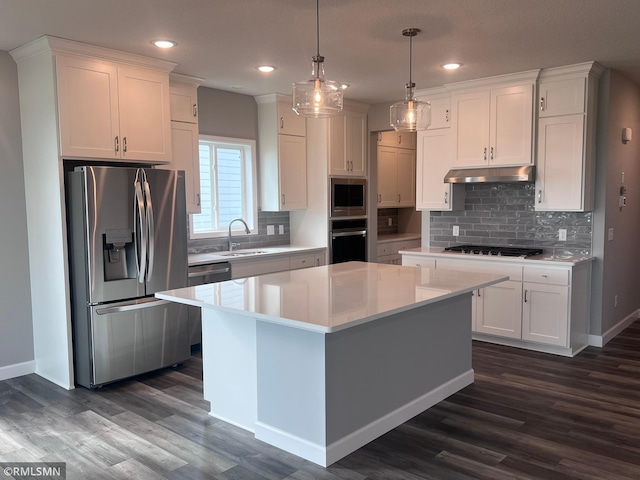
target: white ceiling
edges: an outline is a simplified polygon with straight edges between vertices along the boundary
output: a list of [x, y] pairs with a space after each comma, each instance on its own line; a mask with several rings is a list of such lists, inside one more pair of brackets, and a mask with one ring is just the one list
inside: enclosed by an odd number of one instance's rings
[[[616, 69], [640, 84], [640, 0], [320, 0], [320, 54], [325, 55], [326, 78], [351, 84], [344, 97], [368, 103], [395, 101], [404, 97], [404, 86], [409, 76], [409, 41], [400, 34], [404, 28], [417, 27], [423, 32], [414, 38], [413, 79], [419, 89], [469, 79], [595, 60], [607, 67]], [[290, 93], [291, 82], [306, 79], [310, 74], [311, 58], [316, 52], [316, 1], [309, 0], [0, 0], [0, 50], [10, 50], [46, 34], [129, 52], [165, 59], [179, 64], [174, 71], [205, 78], [205, 86], [251, 95], [279, 92]], [[162, 37], [178, 41], [178, 47], [163, 52], [150, 44], [151, 40]], [[445, 72], [438, 65], [455, 60], [465, 64], [457, 72]], [[279, 68], [273, 73], [265, 76], [254, 69], [259, 64], [273, 64]]]

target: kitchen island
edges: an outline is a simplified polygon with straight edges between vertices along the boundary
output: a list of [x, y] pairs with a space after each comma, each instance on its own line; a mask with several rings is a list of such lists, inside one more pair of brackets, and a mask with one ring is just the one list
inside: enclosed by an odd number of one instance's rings
[[506, 280], [503, 276], [357, 262], [338, 264], [264, 275], [156, 293], [157, 298], [203, 307], [202, 341], [204, 396], [211, 404], [210, 415], [254, 432], [256, 438], [323, 466], [328, 466], [473, 382], [471, 359], [471, 291]]

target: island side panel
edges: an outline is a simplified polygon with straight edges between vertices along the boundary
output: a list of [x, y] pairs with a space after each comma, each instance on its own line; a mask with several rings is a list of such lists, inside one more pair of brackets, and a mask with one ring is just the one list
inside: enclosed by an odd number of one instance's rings
[[202, 308], [202, 348], [204, 399], [211, 403], [210, 415], [253, 432], [255, 428], [257, 407], [256, 400], [256, 320], [248, 316]]
[[327, 403], [327, 463], [330, 464], [404, 422], [473, 382], [473, 373], [471, 361], [471, 294], [464, 294], [453, 298], [417, 308], [332, 334], [327, 335], [326, 355]]
[[323, 464], [326, 441], [325, 390], [325, 334], [259, 321], [256, 326], [257, 348], [257, 420], [255, 432], [257, 438], [316, 463]]

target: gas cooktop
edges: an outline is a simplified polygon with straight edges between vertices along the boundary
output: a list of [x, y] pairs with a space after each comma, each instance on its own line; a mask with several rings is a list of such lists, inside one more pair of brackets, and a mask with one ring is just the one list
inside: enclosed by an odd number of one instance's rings
[[470, 245], [457, 245], [459, 246], [447, 247], [444, 249], [445, 251], [461, 253], [483, 255], [504, 256], [525, 258], [543, 253], [543, 250], [539, 248], [502, 247], [502, 246]]

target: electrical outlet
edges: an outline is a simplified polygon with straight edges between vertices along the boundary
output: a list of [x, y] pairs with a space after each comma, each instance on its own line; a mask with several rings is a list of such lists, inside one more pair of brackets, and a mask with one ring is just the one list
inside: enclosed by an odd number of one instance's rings
[[618, 295], [615, 295], [614, 298], [614, 307], [617, 307], [618, 305]]
[[284, 225], [279, 225], [279, 234], [281, 235], [285, 233], [284, 230]]
[[566, 241], [567, 239], [567, 229], [559, 229], [558, 232], [559, 240], [562, 241]]
[[459, 226], [455, 225], [453, 227], [453, 236], [459, 236]]
[[609, 228], [608, 231], [608, 241], [613, 241], [614, 237], [614, 230], [613, 228]]
[[388, 226], [392, 226], [393, 224], [392, 218], [390, 216], [388, 219]]
[[267, 235], [274, 235], [275, 233], [274, 225], [267, 225]]

